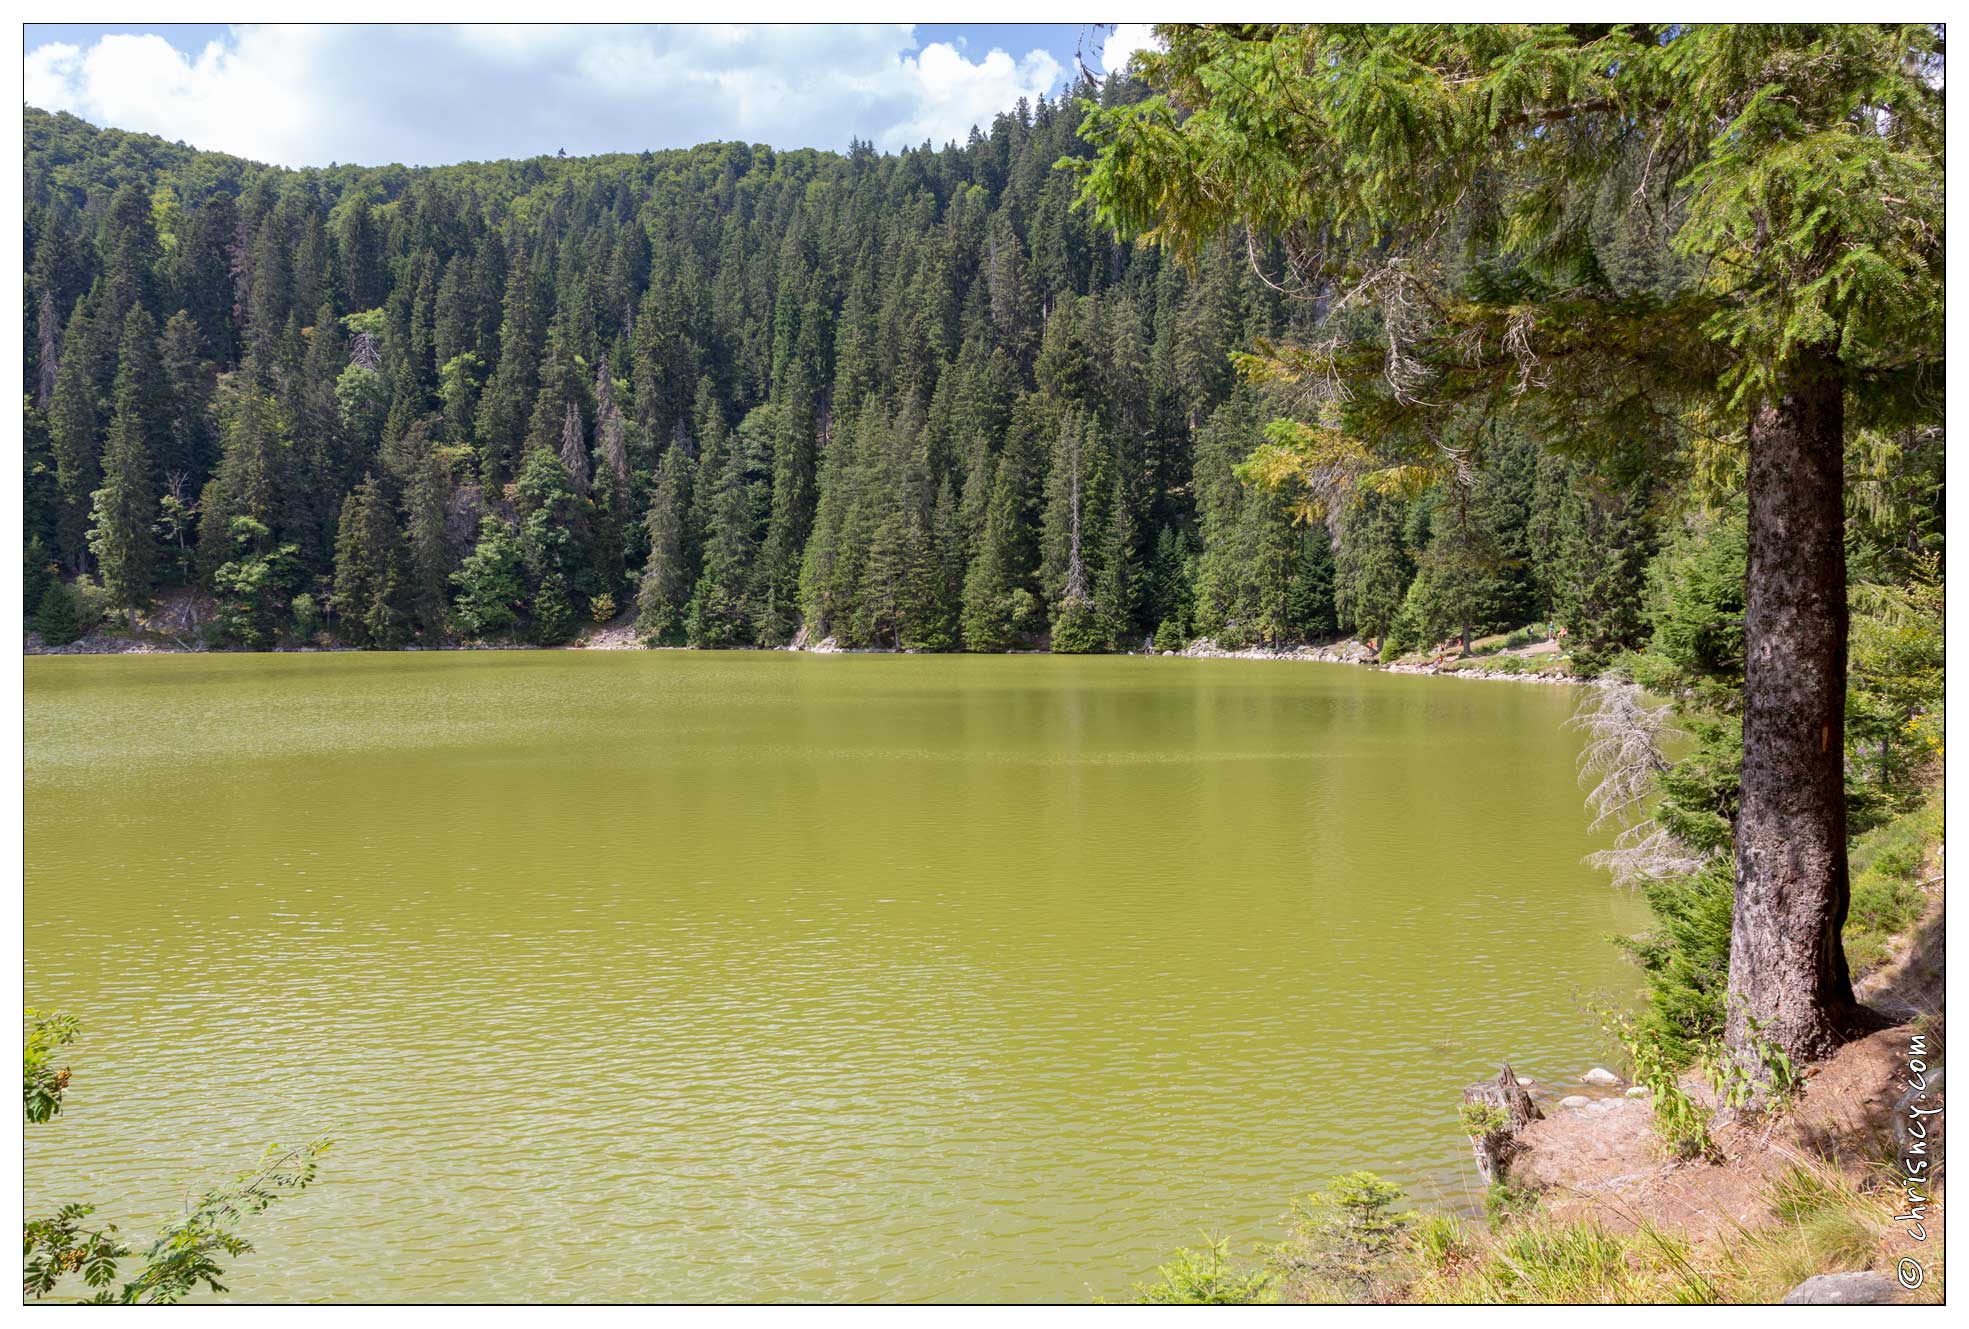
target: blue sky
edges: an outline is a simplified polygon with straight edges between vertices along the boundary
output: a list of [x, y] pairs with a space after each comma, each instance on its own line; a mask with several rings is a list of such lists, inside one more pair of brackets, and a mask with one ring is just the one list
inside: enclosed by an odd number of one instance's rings
[[293, 166], [340, 162], [428, 164], [566, 151], [572, 154], [684, 146], [713, 139], [741, 139], [781, 147], [845, 148], [852, 137], [886, 148], [958, 139], [1021, 97], [1055, 93], [1076, 71], [1076, 51], [1097, 74], [1149, 40], [1143, 25], [1015, 24], [453, 27], [438, 25], [118, 25], [30, 24], [25, 27], [27, 104], [243, 156]]

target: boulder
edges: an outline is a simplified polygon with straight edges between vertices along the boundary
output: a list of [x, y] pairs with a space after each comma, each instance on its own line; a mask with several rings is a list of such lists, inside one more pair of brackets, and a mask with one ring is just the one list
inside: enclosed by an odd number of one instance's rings
[[1594, 1101], [1585, 1095], [1570, 1095], [1560, 1099], [1560, 1106], [1569, 1109], [1578, 1109], [1586, 1107]]
[[1584, 1083], [1602, 1087], [1613, 1087], [1622, 1083], [1620, 1077], [1602, 1067], [1593, 1067], [1581, 1077]]
[[1865, 1270], [1814, 1276], [1801, 1283], [1782, 1299], [1782, 1304], [1797, 1305], [1871, 1305], [1892, 1303], [1898, 1295], [1896, 1280], [1886, 1275]]
[[1637, 1085], [1628, 1088], [1625, 1092], [1625, 1096], [1629, 1098], [1645, 1098], [1651, 1093], [1647, 1086]]

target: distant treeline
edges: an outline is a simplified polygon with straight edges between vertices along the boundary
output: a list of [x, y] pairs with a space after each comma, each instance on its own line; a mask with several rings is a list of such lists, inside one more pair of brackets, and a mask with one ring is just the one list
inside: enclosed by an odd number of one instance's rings
[[[1006, 112], [965, 145], [844, 154], [713, 144], [683, 151], [431, 167], [282, 169], [26, 111], [26, 530], [30, 613], [47, 600], [50, 632], [78, 631], [90, 614], [140, 612], [167, 588], [195, 587], [218, 602], [206, 629], [218, 644], [253, 647], [320, 636], [379, 647], [466, 637], [554, 643], [629, 609], [650, 641], [716, 647], [813, 640], [930, 650], [1120, 651], [1209, 635], [1228, 647], [1357, 634], [1400, 648], [1537, 620], [1564, 622], [1587, 657], [1639, 640], [1642, 579], [1662, 510], [1662, 477], [1563, 460], [1498, 418], [1471, 422], [1454, 479], [1358, 492], [1310, 522], [1292, 495], [1246, 484], [1236, 472], [1277, 410], [1234, 372], [1232, 353], [1266, 339], [1307, 336], [1323, 309], [1280, 288], [1278, 253], [1231, 233], [1193, 268], [1116, 240], [1081, 209], [1059, 158], [1085, 155], [1077, 99], [1128, 100], [1142, 89], [1119, 79]], [[1614, 225], [1604, 258], [1648, 279], [1662, 259]]]

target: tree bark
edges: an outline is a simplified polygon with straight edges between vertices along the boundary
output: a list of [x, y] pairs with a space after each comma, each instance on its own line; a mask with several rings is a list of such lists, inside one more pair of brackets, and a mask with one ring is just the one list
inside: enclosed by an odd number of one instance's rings
[[1531, 1122], [1543, 1116], [1528, 1093], [1519, 1083], [1512, 1067], [1506, 1061], [1495, 1078], [1468, 1086], [1463, 1093], [1463, 1103], [1488, 1105], [1499, 1113], [1500, 1123], [1496, 1129], [1470, 1137], [1478, 1170], [1487, 1185], [1506, 1180], [1511, 1161], [1521, 1152], [1517, 1136]]
[[1760, 1081], [1769, 1077], [1753, 1044], [1761, 1038], [1799, 1063], [1825, 1056], [1852, 1025], [1855, 1003], [1841, 937], [1849, 900], [1843, 760], [1848, 618], [1843, 499], [1843, 382], [1835, 356], [1820, 352], [1790, 374], [1780, 395], [1759, 405], [1750, 420], [1748, 456], [1748, 579], [1745, 618], [1746, 656], [1740, 808], [1735, 830], [1735, 882], [1726, 1041], [1742, 1066]]

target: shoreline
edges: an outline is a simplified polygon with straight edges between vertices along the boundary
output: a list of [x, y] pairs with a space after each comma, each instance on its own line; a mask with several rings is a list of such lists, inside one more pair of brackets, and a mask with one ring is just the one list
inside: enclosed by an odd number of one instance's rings
[[[702, 651], [706, 653], [784, 652], [817, 655], [849, 654], [866, 655], [977, 654], [969, 652], [918, 652], [881, 648], [837, 647], [830, 638], [811, 646], [701, 648], [643, 646], [628, 628], [609, 625], [560, 646], [469, 642], [430, 646], [409, 645], [390, 651], [370, 651], [350, 646], [281, 645], [262, 651], [212, 649], [171, 641], [93, 633], [65, 646], [44, 647], [31, 630], [23, 634], [23, 657], [50, 656], [321, 654], [377, 654], [491, 651]], [[1458, 667], [1453, 659], [1442, 663], [1407, 661], [1380, 662], [1371, 651], [1354, 639], [1298, 647], [1224, 649], [1205, 637], [1176, 652], [1151, 650], [1105, 653], [1122, 658], [1169, 658], [1341, 664], [1391, 673], [1553, 685], [1579, 685], [1592, 680], [1561, 670], [1491, 668], [1476, 662], [1498, 658], [1522, 661], [1528, 656], [1511, 652], [1469, 657], [1470, 664]], [[1046, 651], [1010, 651], [989, 653], [1008, 656], [1052, 654]]]

